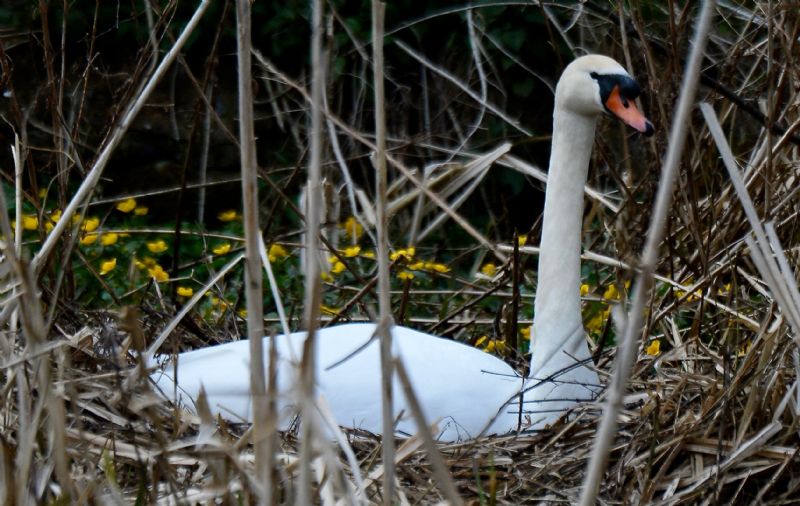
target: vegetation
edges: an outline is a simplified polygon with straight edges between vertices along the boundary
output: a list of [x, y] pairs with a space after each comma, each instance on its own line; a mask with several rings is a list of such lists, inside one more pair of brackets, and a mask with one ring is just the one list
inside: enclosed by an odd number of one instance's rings
[[[248, 428], [189, 414], [155, 396], [142, 369], [142, 353], [166, 331], [159, 353], [169, 354], [246, 336], [239, 161], [234, 1], [212, 2], [128, 128], [120, 126], [196, 10], [194, 2], [87, 2], [61, 3], [12, 1], [0, 6], [0, 146], [16, 146], [0, 154], [3, 193], [0, 331], [0, 497], [5, 502], [257, 502], [260, 488], [254, 469], [253, 434]], [[530, 340], [539, 228], [555, 80], [574, 55], [601, 52], [624, 62], [643, 86], [642, 108], [657, 127], [656, 137], [643, 139], [613, 121], [602, 121], [591, 166], [584, 226], [584, 322], [600, 371], [612, 372], [617, 340], [612, 308], [626, 307], [647, 226], [696, 12], [696, 2], [484, 2], [445, 7], [401, 0], [387, 4], [385, 48], [389, 164], [391, 298], [395, 321], [480, 347], [524, 369]], [[786, 502], [799, 496], [800, 461], [796, 450], [798, 368], [794, 314], [800, 314], [794, 277], [782, 296], [745, 241], [752, 229], [699, 109], [686, 126], [688, 135], [635, 368], [600, 496], [604, 502]], [[775, 224], [774, 254], [784, 250], [788, 269], [797, 268], [798, 73], [796, 64], [800, 13], [793, 1], [719, 2], [697, 97], [715, 109], [761, 220]], [[370, 2], [331, 1], [325, 5], [326, 98], [321, 323], [374, 319], [377, 313], [374, 174]], [[310, 24], [306, 1], [253, 3], [253, 66], [262, 235], [279, 297], [264, 289], [265, 325], [280, 332], [278, 302], [284, 307], [292, 330], [303, 326], [304, 177], [309, 155]], [[602, 404], [583, 406], [552, 430], [440, 447], [459, 495], [479, 503], [576, 502]], [[330, 446], [315, 456], [317, 500], [381, 500], [380, 436], [349, 434], [358, 465], [347, 460], [346, 449]], [[429, 503], [443, 498], [421, 441], [412, 438], [398, 455], [399, 501]], [[275, 502], [292, 502], [299, 492], [297, 434], [286, 433], [275, 456]], [[403, 176], [401, 167], [412, 171], [459, 216], [455, 220]], [[102, 176], [82, 194], [94, 173]]]

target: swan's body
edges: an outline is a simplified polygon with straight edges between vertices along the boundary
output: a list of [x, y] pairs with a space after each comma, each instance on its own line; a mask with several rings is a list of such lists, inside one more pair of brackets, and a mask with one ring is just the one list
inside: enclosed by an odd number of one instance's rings
[[[583, 212], [583, 193], [598, 115], [607, 110], [646, 135], [652, 132], [652, 127], [631, 102], [638, 94], [638, 86], [618, 63], [604, 56], [592, 55], [577, 59], [566, 68], [556, 89], [553, 141], [544, 214], [533, 331], [531, 376], [523, 381], [508, 364], [495, 357], [465, 345], [403, 327], [393, 327], [394, 353], [404, 362], [428, 423], [439, 422], [440, 439], [448, 441], [475, 437], [481, 434], [501, 434], [525, 428], [541, 428], [553, 421], [578, 402], [593, 400], [601, 387], [585, 339], [580, 310], [580, 241]], [[373, 339], [374, 324], [348, 324], [318, 330], [317, 385], [339, 425], [377, 433], [382, 430], [380, 381], [381, 373], [377, 339]], [[173, 385], [171, 364], [152, 376], [163, 393], [190, 406], [203, 385], [212, 410], [234, 420], [250, 420], [249, 342], [240, 341], [180, 354], [178, 358], [178, 388]], [[278, 336], [281, 428], [286, 428], [292, 421], [296, 366], [300, 357], [305, 333]], [[395, 417], [401, 416], [397, 428], [399, 435], [417, 432], [401, 390], [396, 384]], [[519, 415], [519, 394], [524, 390], [523, 417]]]

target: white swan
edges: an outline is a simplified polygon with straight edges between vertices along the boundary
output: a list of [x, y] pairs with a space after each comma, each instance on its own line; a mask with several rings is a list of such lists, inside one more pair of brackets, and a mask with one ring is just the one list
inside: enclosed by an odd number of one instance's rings
[[[520, 429], [545, 427], [577, 402], [593, 399], [601, 387], [585, 339], [580, 310], [580, 242], [583, 208], [583, 192], [598, 117], [605, 111], [612, 113], [640, 132], [650, 135], [654, 129], [632, 103], [639, 93], [639, 87], [620, 64], [606, 56], [589, 55], [577, 59], [566, 68], [556, 88], [552, 149], [544, 213], [533, 331], [531, 376], [523, 380], [506, 362], [469, 346], [399, 326], [392, 327], [394, 352], [404, 362], [428, 423], [439, 422], [439, 439], [446, 441], [472, 438], [482, 434], [502, 434]], [[326, 399], [339, 425], [378, 433], [382, 430], [379, 347], [377, 340], [372, 340], [376, 324], [343, 324], [318, 330], [317, 391]], [[178, 400], [190, 407], [203, 385], [212, 410], [232, 420], [250, 421], [249, 342], [239, 341], [183, 353], [177, 356], [178, 385], [173, 384], [174, 363], [151, 375], [161, 391], [171, 400]], [[278, 380], [280, 396], [281, 428], [286, 428], [292, 420], [296, 373], [305, 332], [277, 336], [279, 360]], [[396, 382], [395, 414], [398, 434], [414, 434], [417, 430], [399, 386]], [[521, 427], [519, 395], [525, 389]]]

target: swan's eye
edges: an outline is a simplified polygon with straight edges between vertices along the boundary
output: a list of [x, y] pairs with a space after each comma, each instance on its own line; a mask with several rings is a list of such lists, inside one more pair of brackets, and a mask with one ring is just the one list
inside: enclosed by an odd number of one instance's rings
[[627, 98], [623, 97], [621, 97], [621, 101], [624, 108], [629, 108], [629, 103]]

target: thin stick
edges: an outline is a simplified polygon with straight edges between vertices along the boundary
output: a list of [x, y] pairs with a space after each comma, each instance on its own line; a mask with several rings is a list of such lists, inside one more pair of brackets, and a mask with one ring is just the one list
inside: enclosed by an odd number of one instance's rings
[[311, 59], [312, 65], [310, 150], [307, 189], [306, 229], [305, 302], [304, 316], [307, 335], [304, 345], [301, 372], [300, 396], [302, 427], [301, 431], [300, 466], [298, 489], [296, 504], [304, 506], [311, 503], [312, 455], [313, 446], [312, 417], [316, 361], [316, 333], [321, 296], [319, 253], [319, 215], [321, 203], [321, 167], [323, 126], [322, 117], [322, 99], [325, 75], [322, 54], [322, 0], [311, 0], [312, 24]]
[[264, 334], [261, 262], [259, 253], [261, 238], [258, 216], [258, 178], [254, 126], [251, 65], [251, 19], [250, 0], [236, 0], [237, 35], [238, 99], [240, 152], [245, 240], [245, 289], [250, 357], [250, 386], [254, 411], [253, 428], [253, 438], [255, 450], [255, 483], [262, 485], [257, 489], [262, 505], [271, 502], [272, 498], [267, 495], [265, 485], [269, 483], [271, 471], [269, 466], [267, 453], [270, 449], [267, 440], [268, 434], [266, 424], [266, 390], [262, 339]]
[[383, 38], [384, 26], [385, 4], [379, 0], [372, 0], [372, 32], [374, 103], [375, 109], [375, 144], [377, 236], [379, 319], [380, 358], [381, 362], [382, 420], [382, 458], [384, 466], [382, 497], [386, 506], [393, 505], [395, 476], [394, 456], [395, 452], [394, 436], [392, 379], [393, 375], [392, 352], [392, 317], [390, 293], [390, 280], [388, 239], [386, 146], [386, 120], [385, 115]]
[[638, 348], [645, 307], [653, 282], [658, 250], [664, 236], [664, 227], [672, 198], [673, 186], [688, 131], [687, 126], [697, 87], [704, 50], [715, 5], [714, 0], [706, 0], [702, 6], [683, 80], [676, 113], [671, 127], [669, 147], [662, 171], [660, 183], [641, 264], [641, 270], [637, 278], [630, 317], [621, 346], [612, 383], [607, 395], [606, 405], [584, 481], [580, 505], [587, 506], [595, 505], [601, 479], [606, 469], [609, 450], [616, 430], [618, 414], [621, 408], [623, 395]]
[[94, 189], [111, 157], [115, 149], [165, 73], [169, 69], [202, 17], [209, 4], [209, 0], [201, 0], [194, 14], [173, 46], [159, 65], [136, 99], [122, 116], [121, 120], [109, 137], [107, 142], [98, 156], [92, 168], [83, 181], [73, 197], [62, 213], [62, 217], [56, 224], [30, 263], [35, 274], [48, 256], [51, 254], [64, 231], [71, 223], [71, 219], [80, 205], [85, 201]]

